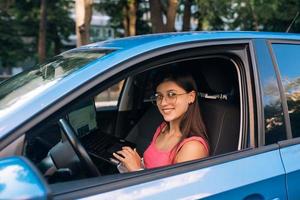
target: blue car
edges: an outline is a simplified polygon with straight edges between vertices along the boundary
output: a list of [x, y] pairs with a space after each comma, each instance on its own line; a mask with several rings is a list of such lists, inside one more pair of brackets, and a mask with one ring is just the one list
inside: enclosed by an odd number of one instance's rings
[[[247, 32], [190, 32], [147, 35], [106, 41], [92, 44], [64, 52], [45, 63], [23, 72], [0, 84], [0, 199], [206, 199], [283, 199], [296, 200], [300, 199], [300, 34]], [[160, 74], [175, 67], [186, 70], [192, 74], [198, 86], [199, 105], [208, 134], [211, 151], [209, 157], [162, 167], [127, 173], [119, 173], [117, 161], [112, 158], [112, 153], [124, 146], [135, 147], [141, 156], [150, 143], [157, 127], [163, 120], [156, 107], [151, 103], [154, 79]]]

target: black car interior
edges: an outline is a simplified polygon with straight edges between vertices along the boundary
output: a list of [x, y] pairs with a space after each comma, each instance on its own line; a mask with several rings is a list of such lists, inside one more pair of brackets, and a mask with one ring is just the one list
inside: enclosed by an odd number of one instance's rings
[[[110, 108], [96, 109], [93, 97], [71, 106], [63, 112], [49, 119], [35, 127], [26, 134], [26, 144], [23, 153], [37, 166], [47, 179], [51, 183], [102, 175], [118, 173], [116, 160], [112, 159], [112, 153], [125, 146], [135, 147], [141, 156], [151, 142], [154, 132], [163, 119], [158, 110], [149, 100], [154, 91], [152, 87], [153, 79], [158, 73], [162, 73], [167, 68], [176, 67], [182, 69], [189, 70], [193, 76], [198, 86], [198, 98], [202, 116], [206, 126], [209, 138], [211, 156], [222, 154], [238, 150], [238, 146], [240, 134], [240, 100], [239, 81], [237, 67], [232, 60], [225, 56], [213, 56], [182, 61], [155, 68], [132, 76], [133, 80], [131, 85], [135, 101], [130, 109], [121, 111], [116, 108]], [[121, 95], [128, 95], [123, 87]], [[92, 173], [85, 171], [94, 171]]]

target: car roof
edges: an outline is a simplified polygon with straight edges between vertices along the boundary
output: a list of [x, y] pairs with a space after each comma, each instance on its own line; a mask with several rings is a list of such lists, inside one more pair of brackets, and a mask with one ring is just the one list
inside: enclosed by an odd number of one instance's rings
[[125, 49], [129, 49], [138, 46], [144, 45], [147, 43], [152, 43], [152, 44], [156, 43], [161, 46], [165, 46], [168, 41], [175, 43], [184, 41], [186, 42], [190, 41], [191, 42], [197, 40], [221, 40], [244, 39], [273, 39], [296, 40], [300, 40], [300, 34], [292, 33], [268, 32], [254, 32], [248, 31], [250, 32], [234, 31], [233, 32], [227, 31], [217, 31], [213, 32], [180, 32], [164, 33], [143, 35], [135, 36], [124, 38], [109, 40], [102, 42], [94, 43], [81, 48], [106, 48]]
[[1, 114], [0, 119], [0, 139], [4, 138], [9, 133], [23, 123], [29, 120], [38, 113], [40, 112], [69, 94], [69, 92], [77, 88], [106, 71], [109, 71], [112, 67], [129, 59], [147, 52], [157, 49], [178, 44], [195, 42], [208, 41], [226, 40], [257, 39], [300, 40], [300, 34], [284, 33], [251, 32], [250, 32], [182, 32], [178, 33], [168, 33], [145, 35], [124, 38], [104, 41], [87, 45], [69, 51], [79, 51], [103, 49], [109, 49], [114, 51], [88, 64], [80, 70], [78, 70], [67, 76], [53, 85], [43, 92], [36, 95], [30, 101], [22, 103], [22, 105], [14, 108], [12, 112]]

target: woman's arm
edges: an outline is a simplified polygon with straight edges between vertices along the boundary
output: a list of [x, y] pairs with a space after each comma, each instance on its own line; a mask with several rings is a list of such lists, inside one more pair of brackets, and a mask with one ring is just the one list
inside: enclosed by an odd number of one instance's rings
[[192, 160], [204, 158], [208, 156], [208, 153], [205, 147], [202, 143], [198, 141], [192, 140], [193, 141], [189, 141], [184, 144], [183, 145], [176, 155], [175, 159], [175, 163], [183, 162]]

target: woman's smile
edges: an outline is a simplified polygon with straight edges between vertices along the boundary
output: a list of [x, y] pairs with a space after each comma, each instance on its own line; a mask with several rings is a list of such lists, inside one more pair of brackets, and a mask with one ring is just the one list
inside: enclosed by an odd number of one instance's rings
[[162, 108], [163, 114], [167, 114], [165, 115], [171, 114], [174, 109], [175, 108]]

